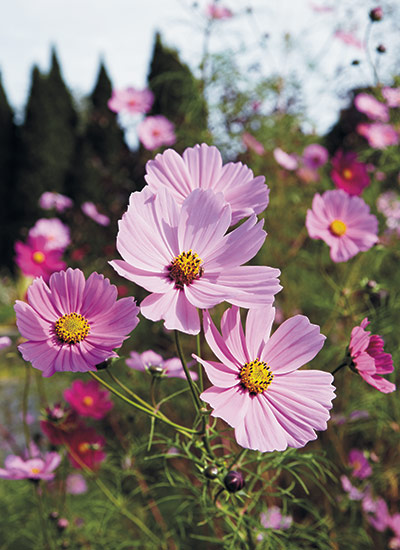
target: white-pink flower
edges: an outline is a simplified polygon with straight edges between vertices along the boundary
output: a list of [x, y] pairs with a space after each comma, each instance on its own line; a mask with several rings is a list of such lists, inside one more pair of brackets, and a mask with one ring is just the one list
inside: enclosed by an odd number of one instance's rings
[[363, 113], [367, 115], [370, 119], [382, 122], [389, 122], [389, 111], [387, 106], [379, 101], [374, 97], [369, 94], [365, 93], [358, 93], [354, 100], [354, 103], [358, 111]]
[[[187, 379], [180, 359], [176, 357], [164, 360], [162, 356], [151, 350], [147, 350], [140, 354], [134, 351], [130, 351], [130, 356], [126, 361], [127, 366], [133, 369], [144, 371], [149, 369], [152, 367], [158, 367], [162, 369], [162, 374], [168, 377], [177, 377]], [[192, 379], [197, 380], [197, 372], [191, 372]]]
[[294, 155], [290, 155], [284, 151], [280, 148], [275, 148], [273, 152], [274, 157], [277, 163], [281, 166], [287, 170], [295, 170], [298, 166], [298, 162], [295, 156]]
[[265, 154], [265, 149], [264, 147], [254, 136], [247, 132], [244, 132], [242, 136], [242, 141], [245, 146], [249, 149], [253, 151], [257, 154], [261, 156]]
[[109, 225], [111, 219], [107, 216], [98, 212], [96, 205], [92, 202], [88, 202], [84, 202], [81, 206], [82, 211], [90, 218], [94, 221], [100, 225], [105, 226]]
[[366, 124], [368, 123], [361, 123], [357, 125], [356, 130], [361, 136], [365, 137], [372, 148], [380, 149], [384, 149], [389, 146], [398, 144], [400, 139], [398, 132], [389, 124], [377, 123]]
[[141, 113], [147, 113], [151, 109], [154, 99], [154, 95], [149, 89], [139, 90], [129, 86], [128, 88], [120, 90], [113, 90], [112, 95], [108, 103], [109, 109], [116, 113], [125, 112], [132, 114]]
[[384, 87], [382, 90], [382, 94], [386, 101], [388, 106], [391, 108], [396, 108], [400, 107], [400, 88], [396, 88]]
[[220, 5], [215, 2], [216, 3], [211, 3], [206, 6], [206, 14], [209, 18], [214, 19], [227, 19], [232, 17], [233, 15], [232, 11], [228, 8], [224, 6]]
[[60, 213], [73, 206], [73, 201], [68, 197], [59, 193], [53, 192], [44, 192], [39, 199], [39, 205], [44, 209], [50, 209], [55, 208], [56, 211], [60, 212]]
[[174, 129], [174, 124], [162, 115], [158, 115], [154, 116], [148, 116], [139, 124], [137, 129], [139, 140], [147, 150], [153, 150], [163, 146], [173, 145], [176, 141], [176, 137]]
[[28, 236], [29, 238], [44, 237], [45, 239], [45, 245], [47, 250], [64, 249], [70, 244], [70, 229], [57, 218], [48, 219], [44, 218], [38, 220], [30, 230]]

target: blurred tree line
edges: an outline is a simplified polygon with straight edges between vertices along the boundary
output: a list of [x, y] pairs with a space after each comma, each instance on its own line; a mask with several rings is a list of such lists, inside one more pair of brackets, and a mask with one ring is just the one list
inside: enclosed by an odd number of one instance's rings
[[[134, 151], [130, 150], [124, 140], [124, 134], [117, 121], [117, 115], [106, 106], [113, 88], [104, 63], [100, 63], [97, 80], [91, 94], [78, 106], [63, 79], [55, 49], [51, 53], [51, 65], [48, 74], [43, 74], [35, 65], [32, 70], [30, 91], [22, 124], [15, 124], [13, 111], [8, 101], [0, 79], [0, 250], [1, 264], [13, 268], [14, 241], [23, 237], [39, 217], [53, 216], [54, 212], [45, 213], [37, 202], [44, 191], [53, 191], [67, 195], [74, 200], [76, 210], [85, 201], [95, 202], [115, 223], [126, 208], [130, 192], [143, 188], [146, 162], [155, 155], [140, 146]], [[177, 139], [176, 149], [180, 151], [207, 138], [207, 110], [200, 83], [196, 80], [187, 65], [181, 62], [177, 52], [165, 46], [157, 33], [148, 75], [148, 87], [154, 92], [155, 100], [150, 115], [162, 114], [175, 124]]]

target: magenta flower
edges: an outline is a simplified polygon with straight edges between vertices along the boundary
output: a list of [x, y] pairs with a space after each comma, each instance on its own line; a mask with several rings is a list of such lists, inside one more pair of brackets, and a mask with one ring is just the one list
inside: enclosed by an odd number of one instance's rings
[[155, 150], [162, 146], [168, 146], [173, 145], [176, 141], [176, 137], [174, 129], [174, 124], [162, 115], [158, 115], [154, 116], [148, 116], [139, 124], [137, 129], [139, 140], [146, 149], [151, 150]]
[[239, 162], [223, 165], [222, 158], [217, 148], [203, 143], [192, 148], [187, 148], [184, 152], [182, 157], [172, 149], [166, 150], [163, 154], [159, 154], [146, 165], [147, 174], [144, 178], [155, 195], [160, 189], [165, 188], [173, 195], [176, 202], [181, 206], [191, 191], [197, 188], [206, 189], [212, 189], [215, 193], [222, 192], [226, 201], [230, 204], [232, 211], [231, 225], [254, 213], [259, 214], [268, 206], [269, 196], [269, 190], [265, 183], [265, 179], [262, 175], [255, 178], [253, 172], [246, 166]]
[[[147, 350], [140, 354], [134, 351], [130, 351], [130, 358], [126, 360], [126, 365], [133, 369], [144, 371], [152, 367], [161, 367], [163, 370], [163, 374], [168, 377], [177, 377], [185, 379], [186, 377], [182, 364], [179, 358], [176, 357], [165, 360], [158, 354], [151, 350]], [[191, 372], [192, 379], [197, 380], [197, 373]]]
[[360, 195], [365, 187], [366, 187], [370, 184], [370, 180], [366, 164], [358, 161], [356, 153], [350, 152], [344, 153], [343, 151], [339, 150], [332, 159], [332, 166], [331, 177], [337, 188], [342, 189], [350, 195]]
[[378, 240], [378, 220], [370, 211], [369, 206], [359, 197], [353, 197], [339, 189], [326, 191], [322, 196], [318, 193], [313, 197], [312, 209], [307, 211], [306, 227], [311, 238], [324, 240], [330, 248], [330, 257], [335, 262], [344, 262], [355, 256], [358, 252], [370, 249]]
[[90, 202], [84, 202], [81, 206], [81, 208], [85, 215], [86, 215], [94, 221], [100, 225], [104, 226], [108, 226], [110, 222], [110, 218], [107, 216], [98, 212], [97, 208], [94, 203]]
[[201, 362], [213, 386], [202, 393], [200, 397], [214, 409], [211, 414], [224, 420], [235, 429], [235, 438], [240, 446], [264, 452], [277, 450], [282, 451], [288, 446], [298, 448], [317, 437], [315, 430], [325, 430], [334, 395], [333, 378], [330, 373], [314, 370], [297, 371], [299, 367], [312, 360], [322, 347], [325, 339], [320, 333], [318, 326], [311, 324], [306, 316], [298, 315], [283, 322], [270, 338], [270, 332], [276, 311], [271, 305], [248, 310], [245, 334], [242, 327], [239, 308], [233, 307], [225, 311], [221, 321], [221, 336], [214, 325], [208, 312], [203, 314], [205, 337], [209, 346], [221, 362], [208, 361], [195, 357]]
[[42, 237], [46, 239], [45, 245], [48, 250], [55, 250], [53, 249], [61, 250], [65, 249], [70, 243], [70, 229], [57, 218], [48, 219], [44, 218], [38, 220], [30, 230], [28, 240], [33, 238]]
[[296, 158], [293, 154], [289, 154], [284, 151], [280, 148], [275, 148], [273, 152], [274, 157], [277, 163], [284, 168], [289, 171], [294, 170], [298, 167], [298, 162]]
[[99, 420], [105, 417], [108, 412], [113, 408], [114, 404], [110, 399], [110, 393], [106, 390], [102, 390], [99, 385], [95, 380], [90, 380], [85, 382], [81, 380], [77, 380], [72, 383], [70, 388], [65, 389], [63, 395], [65, 400], [80, 416], [89, 417]]
[[59, 193], [51, 192], [44, 192], [39, 199], [39, 203], [40, 207], [47, 210], [50, 209], [55, 208], [56, 211], [62, 213], [67, 209], [73, 206], [73, 201], [68, 197]]
[[388, 106], [391, 108], [396, 108], [400, 107], [400, 88], [395, 88], [386, 87], [382, 88], [382, 94], [386, 101]]
[[46, 283], [53, 272], [66, 269], [66, 263], [60, 259], [63, 254], [63, 250], [57, 249], [48, 249], [47, 239], [42, 236], [30, 238], [26, 244], [19, 241], [15, 242], [15, 250], [16, 254], [15, 261], [25, 276], [36, 277], [42, 276]]
[[56, 452], [48, 452], [42, 457], [38, 456], [34, 458], [25, 459], [15, 455], [10, 455], [5, 458], [4, 469], [0, 468], [0, 478], [12, 480], [28, 479], [37, 480], [43, 480], [48, 481], [54, 479], [55, 475], [54, 471], [59, 465], [61, 461], [61, 456]]
[[224, 200], [222, 193], [215, 194], [212, 190], [196, 189], [189, 194], [180, 210], [173, 195], [161, 188], [155, 196], [148, 187], [139, 192], [132, 193], [127, 211], [120, 222], [117, 238], [117, 249], [125, 261], [115, 260], [110, 263], [120, 275], [136, 283], [152, 293], [141, 302], [141, 313], [147, 318], [154, 321], [165, 319], [165, 328], [178, 330], [195, 335], [201, 330], [197, 308], [206, 309], [225, 301], [244, 307], [256, 307], [273, 302], [274, 296], [281, 288], [278, 280], [279, 270], [264, 266], [241, 266], [255, 255], [264, 242], [266, 235], [262, 229], [263, 221], [257, 222], [255, 214], [226, 236], [226, 232], [231, 224], [231, 208]]
[[293, 520], [292, 516], [288, 515], [286, 516], [282, 515], [281, 510], [276, 506], [272, 506], [265, 512], [261, 513], [260, 518], [260, 522], [262, 526], [266, 528], [279, 529], [288, 529], [292, 524]]
[[227, 19], [232, 17], [233, 15], [232, 11], [228, 8], [224, 6], [220, 5], [216, 3], [211, 3], [206, 6], [206, 14], [209, 18], [214, 19]]
[[48, 377], [60, 371], [81, 372], [96, 371], [96, 365], [111, 357], [118, 357], [113, 348], [119, 348], [138, 323], [137, 315], [139, 311], [133, 298], [129, 297], [117, 300], [117, 288], [101, 275], [93, 272], [86, 282], [82, 270], [70, 268], [50, 276], [49, 286], [40, 278], [35, 279], [28, 289], [27, 293], [28, 303], [17, 301], [15, 307], [18, 328], [22, 336], [29, 340], [18, 347], [24, 359], [43, 372], [43, 376]]
[[256, 154], [261, 156], [265, 154], [265, 149], [264, 147], [254, 136], [247, 132], [244, 132], [242, 136], [242, 141], [246, 148], [251, 150], [255, 152]]
[[82, 494], [88, 491], [87, 484], [85, 478], [81, 474], [77, 473], [72, 473], [67, 476], [66, 481], [66, 492], [73, 495]]
[[355, 106], [359, 112], [361, 112], [365, 114], [372, 120], [383, 122], [389, 122], [389, 111], [387, 106], [379, 101], [374, 97], [366, 93], [360, 93], [355, 97], [354, 102]]
[[305, 166], [313, 170], [315, 170], [324, 165], [328, 160], [329, 154], [326, 148], [321, 145], [317, 144], [310, 144], [303, 150], [302, 160]]
[[384, 374], [388, 374], [394, 371], [392, 355], [383, 351], [384, 342], [380, 335], [371, 335], [371, 332], [364, 330], [369, 323], [368, 318], [364, 318], [360, 325], [352, 329], [349, 346], [349, 350], [354, 366], [363, 379], [368, 383], [383, 393], [388, 393], [393, 392], [397, 387], [393, 384], [381, 376]]
[[366, 139], [371, 147], [377, 149], [384, 149], [389, 146], [398, 144], [400, 137], [398, 133], [390, 124], [374, 123], [369, 124], [363, 123], [359, 123], [356, 128], [357, 132]]
[[78, 469], [82, 469], [85, 466], [93, 471], [97, 470], [100, 466], [101, 462], [105, 460], [106, 454], [104, 451], [105, 443], [105, 439], [101, 436], [91, 427], [82, 427], [77, 430], [68, 434], [64, 441], [66, 445], [68, 453], [68, 458], [72, 466]]
[[108, 102], [108, 106], [110, 110], [117, 113], [122, 112], [126, 112], [130, 114], [143, 113], [147, 113], [151, 109], [154, 99], [154, 95], [149, 89], [139, 90], [132, 87], [121, 90], [113, 90], [112, 95]]
[[364, 479], [368, 477], [372, 474], [372, 469], [370, 465], [363, 452], [357, 449], [352, 449], [349, 454], [349, 464], [353, 470], [352, 475], [359, 479]]

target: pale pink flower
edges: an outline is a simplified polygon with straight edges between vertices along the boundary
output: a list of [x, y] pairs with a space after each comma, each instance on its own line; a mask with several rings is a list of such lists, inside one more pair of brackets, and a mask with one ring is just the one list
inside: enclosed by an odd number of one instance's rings
[[141, 313], [151, 321], [165, 320], [165, 328], [178, 330], [195, 335], [201, 330], [197, 308], [206, 309], [225, 301], [244, 307], [254, 307], [273, 302], [274, 296], [281, 288], [278, 280], [279, 270], [264, 266], [242, 266], [257, 254], [267, 235], [262, 229], [263, 221], [258, 222], [254, 214], [237, 228], [226, 235], [231, 223], [231, 208], [225, 201], [222, 193], [215, 194], [211, 189], [196, 189], [189, 194], [180, 209], [174, 196], [161, 187], [155, 196], [147, 186], [140, 192], [132, 193], [127, 211], [120, 222], [117, 240], [117, 249], [125, 261], [115, 260], [110, 263], [120, 275], [143, 287], [152, 293], [141, 302]]
[[378, 531], [383, 532], [390, 524], [391, 518], [388, 509], [387, 505], [383, 498], [379, 497], [377, 499], [373, 499], [370, 493], [367, 493], [363, 498], [362, 505], [364, 512], [366, 512], [367, 521]]
[[174, 129], [174, 124], [162, 115], [158, 115], [154, 116], [148, 116], [139, 124], [137, 129], [139, 140], [146, 149], [151, 150], [155, 150], [162, 146], [168, 146], [173, 145], [176, 141], [176, 137]]
[[1, 336], [0, 339], [0, 350], [3, 349], [7, 348], [7, 347], [11, 346], [12, 342], [10, 338], [11, 337], [5, 336]]
[[66, 481], [66, 492], [73, 495], [82, 494], [88, 491], [87, 484], [85, 478], [81, 474], [77, 473], [72, 473], [67, 476]]
[[209, 18], [214, 19], [227, 19], [232, 17], [233, 15], [232, 11], [228, 8], [219, 4], [215, 3], [211, 3], [206, 6], [206, 14]]
[[44, 209], [50, 209], [55, 208], [56, 211], [62, 213], [67, 209], [73, 206], [73, 201], [68, 197], [59, 193], [53, 192], [44, 192], [39, 199], [39, 205]]
[[389, 124], [375, 123], [368, 124], [366, 123], [359, 123], [356, 128], [357, 132], [366, 139], [371, 147], [377, 149], [384, 149], [389, 146], [398, 144], [400, 139], [398, 132]]
[[86, 215], [94, 221], [100, 225], [104, 226], [108, 226], [110, 222], [110, 218], [107, 216], [98, 212], [97, 208], [94, 203], [90, 202], [84, 202], [81, 206], [81, 208], [85, 215]]
[[116, 113], [125, 112], [132, 114], [141, 113], [147, 113], [151, 109], [154, 99], [154, 95], [149, 89], [139, 90], [132, 87], [130, 87], [120, 90], [113, 90], [112, 95], [108, 102], [109, 109]]
[[350, 500], [354, 500], [356, 501], [364, 499], [366, 495], [366, 491], [364, 490], [362, 491], [353, 486], [347, 476], [341, 474], [340, 478], [341, 484], [344, 491], [348, 493], [348, 496]]
[[369, 94], [365, 93], [360, 93], [355, 97], [354, 102], [355, 106], [359, 112], [366, 114], [370, 119], [382, 122], [389, 122], [389, 111], [387, 106], [379, 101], [374, 97]]
[[90, 380], [86, 382], [79, 380], [75, 380], [70, 387], [64, 390], [63, 395], [65, 400], [80, 416], [89, 417], [99, 420], [105, 417], [108, 412], [113, 408], [114, 404], [110, 398], [110, 392], [101, 388], [96, 380]]
[[368, 477], [372, 474], [372, 469], [370, 465], [363, 452], [357, 449], [352, 449], [349, 454], [348, 461], [349, 459], [349, 464], [353, 470], [352, 475], [359, 479], [364, 479]]
[[260, 516], [260, 522], [264, 528], [280, 529], [288, 529], [292, 525], [293, 519], [291, 515], [284, 516], [278, 506], [271, 506], [266, 512], [262, 512]]
[[79, 372], [96, 371], [96, 366], [111, 357], [117, 357], [114, 349], [119, 348], [138, 323], [138, 309], [133, 298], [129, 297], [117, 300], [117, 288], [101, 275], [93, 272], [86, 282], [82, 271], [70, 269], [56, 273], [50, 277], [49, 286], [40, 278], [36, 278], [27, 290], [27, 303], [17, 300], [15, 307], [18, 328], [22, 336], [28, 340], [17, 347], [26, 361], [30, 361], [34, 367], [42, 371], [44, 376], [48, 377], [59, 371]]
[[47, 250], [59, 249], [58, 250], [67, 248], [71, 241], [70, 238], [70, 229], [57, 218], [46, 219], [45, 217], [37, 221], [33, 227], [29, 230], [28, 238], [43, 237], [46, 239], [46, 246]]
[[396, 513], [391, 516], [388, 521], [388, 525], [390, 529], [394, 532], [395, 536], [395, 537], [391, 539], [389, 543], [389, 547], [393, 550], [397, 550], [400, 549], [400, 513]]
[[[130, 351], [130, 357], [126, 361], [127, 366], [133, 369], [144, 371], [152, 367], [161, 367], [163, 370], [163, 374], [168, 377], [177, 377], [185, 379], [186, 376], [180, 359], [176, 357], [165, 360], [158, 354], [151, 350], [147, 350], [140, 354], [134, 351]], [[191, 372], [192, 379], [197, 380], [197, 373]]]
[[29, 458], [25, 459], [19, 456], [14, 455], [10, 455], [5, 458], [4, 469], [0, 468], [0, 478], [12, 480], [28, 479], [49, 481], [54, 479], [55, 475], [54, 471], [59, 465], [61, 461], [61, 456], [56, 452], [48, 452], [43, 457], [37, 456], [33, 458]]
[[335, 31], [334, 33], [334, 37], [338, 39], [345, 44], [348, 45], [355, 47], [359, 49], [364, 49], [364, 46], [362, 42], [352, 33], [348, 31], [344, 31], [339, 29], [339, 30]]
[[309, 6], [314, 12], [319, 13], [330, 13], [334, 11], [334, 7], [327, 5], [322, 4], [318, 5], [319, 4], [314, 4], [313, 2], [309, 2], [308, 4]]
[[321, 145], [315, 143], [307, 146], [303, 151], [302, 160], [305, 166], [314, 170], [324, 165], [328, 160], [329, 154], [326, 148]]
[[275, 148], [273, 152], [274, 157], [277, 163], [284, 168], [289, 171], [294, 170], [298, 167], [298, 162], [295, 156], [287, 153], [280, 148]]
[[355, 256], [358, 252], [370, 249], [378, 240], [378, 220], [370, 211], [369, 207], [362, 198], [348, 195], [345, 191], [340, 189], [326, 191], [322, 196], [318, 193], [313, 197], [312, 209], [307, 211], [306, 226], [310, 237], [314, 239], [322, 239], [330, 248], [330, 257], [335, 262], [344, 262]]
[[249, 133], [248, 132], [244, 132], [242, 136], [242, 141], [245, 146], [249, 149], [253, 151], [257, 154], [261, 156], [265, 154], [265, 149], [263, 145], [253, 136]]
[[310, 168], [306, 166], [302, 166], [296, 171], [296, 175], [304, 182], [308, 184], [313, 183], [319, 181], [320, 177], [320, 176], [317, 170], [315, 169]]
[[52, 273], [62, 270], [66, 268], [66, 263], [61, 258], [64, 251], [59, 249], [47, 249], [47, 239], [42, 236], [29, 238], [28, 243], [23, 243], [18, 240], [15, 244], [15, 250], [16, 254], [15, 261], [25, 276], [36, 277], [42, 276], [46, 282]]
[[166, 150], [163, 154], [159, 154], [152, 160], [147, 163], [145, 179], [153, 193], [157, 194], [159, 189], [166, 188], [173, 196], [178, 205], [182, 205], [188, 194], [196, 188], [205, 189], [212, 189], [215, 193], [222, 192], [226, 201], [230, 204], [232, 211], [232, 226], [243, 218], [255, 213], [259, 214], [268, 206], [269, 198], [269, 190], [265, 183], [265, 176], [254, 177], [253, 171], [240, 162], [223, 164], [222, 158], [217, 148], [204, 143], [185, 150], [182, 157], [172, 149]]
[[392, 355], [383, 351], [384, 341], [379, 335], [371, 335], [371, 332], [364, 330], [369, 323], [368, 318], [364, 318], [359, 326], [353, 328], [351, 334], [349, 348], [350, 354], [354, 365], [358, 372], [365, 381], [383, 393], [388, 393], [393, 392], [397, 387], [393, 384], [381, 376], [384, 374], [388, 374], [394, 371]]
[[203, 366], [212, 385], [199, 396], [214, 409], [211, 414], [222, 419], [235, 429], [235, 438], [240, 446], [264, 452], [277, 450], [282, 451], [289, 447], [301, 447], [318, 436], [314, 430], [326, 430], [334, 393], [333, 378], [330, 373], [317, 370], [298, 371], [299, 367], [311, 361], [323, 346], [325, 338], [320, 332], [319, 327], [310, 323], [307, 317], [300, 315], [290, 318], [280, 325], [270, 338], [270, 333], [276, 310], [271, 305], [248, 310], [245, 333], [242, 327], [239, 308], [235, 306], [225, 311], [221, 321], [221, 336], [217, 330], [208, 312], [203, 313], [205, 338], [210, 348], [221, 362], [207, 361], [194, 356]]
[[384, 87], [382, 90], [382, 94], [386, 101], [388, 106], [391, 108], [396, 108], [400, 107], [400, 88], [396, 88]]

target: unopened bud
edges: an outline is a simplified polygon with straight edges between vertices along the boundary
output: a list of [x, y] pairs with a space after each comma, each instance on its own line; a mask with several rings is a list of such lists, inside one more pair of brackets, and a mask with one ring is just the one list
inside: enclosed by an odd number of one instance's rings
[[372, 9], [369, 13], [370, 20], [373, 22], [377, 22], [382, 20], [383, 16], [383, 11], [381, 7], [379, 6], [377, 7]]
[[377, 52], [382, 54], [386, 52], [386, 48], [383, 44], [379, 44], [376, 49]]
[[161, 377], [165, 371], [165, 369], [160, 365], [150, 365], [147, 370], [155, 377]]
[[69, 521], [65, 518], [60, 518], [57, 523], [57, 527], [60, 531], [64, 531], [69, 525]]
[[225, 486], [228, 491], [228, 492], [233, 493], [241, 490], [245, 486], [245, 482], [243, 476], [240, 472], [236, 471], [231, 471], [225, 476], [224, 481]]
[[204, 471], [205, 476], [209, 479], [215, 479], [218, 475], [219, 470], [218, 469], [216, 466], [212, 465], [209, 465]]

